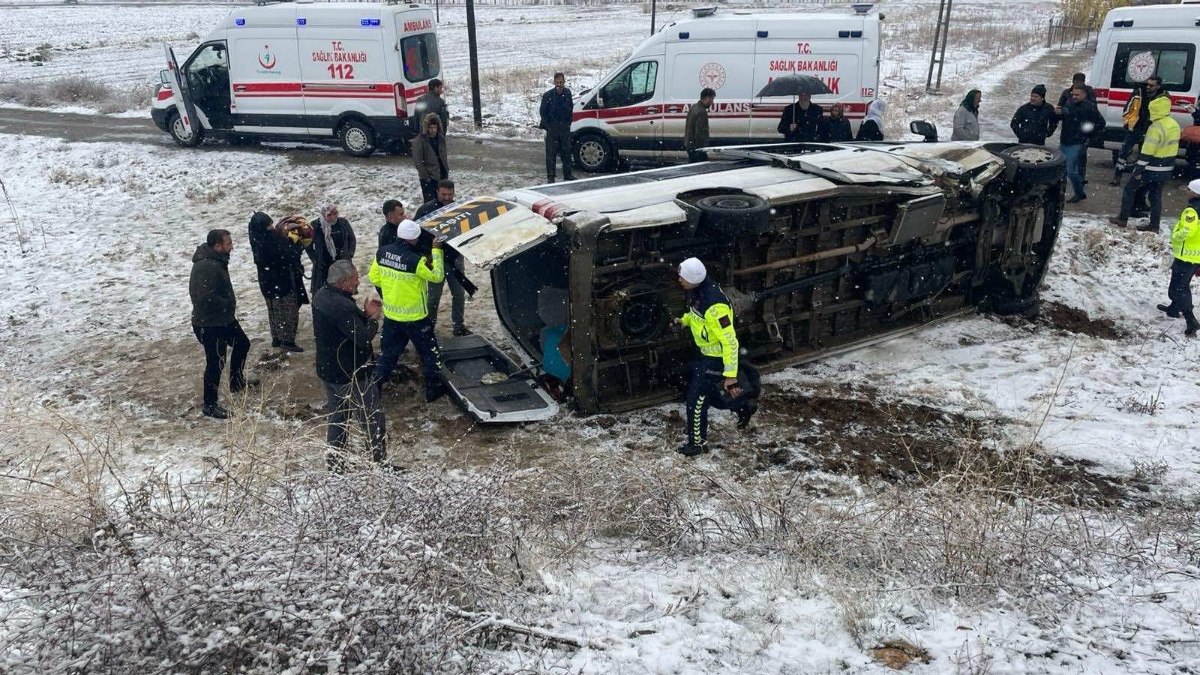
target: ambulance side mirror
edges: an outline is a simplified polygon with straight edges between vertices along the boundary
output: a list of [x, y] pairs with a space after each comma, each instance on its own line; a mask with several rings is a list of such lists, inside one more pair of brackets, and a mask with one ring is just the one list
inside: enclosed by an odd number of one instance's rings
[[171, 83], [170, 74], [169, 70], [165, 69], [159, 71], [160, 81], [163, 85], [167, 85]]

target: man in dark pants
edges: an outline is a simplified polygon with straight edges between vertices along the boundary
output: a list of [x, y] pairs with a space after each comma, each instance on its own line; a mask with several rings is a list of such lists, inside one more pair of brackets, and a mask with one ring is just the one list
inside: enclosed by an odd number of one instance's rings
[[1119, 216], [1109, 219], [1114, 224], [1124, 228], [1132, 214], [1137, 194], [1144, 191], [1149, 200], [1149, 224], [1136, 228], [1140, 231], [1158, 232], [1160, 228], [1162, 187], [1172, 176], [1179, 148], [1180, 128], [1171, 115], [1171, 100], [1167, 97], [1157, 97], [1149, 103], [1149, 115], [1151, 122], [1143, 138], [1135, 167], [1130, 180], [1123, 189]]
[[381, 228], [378, 237], [378, 248], [382, 248], [396, 241], [396, 232], [398, 224], [407, 218], [403, 204], [398, 200], [391, 199], [384, 202], [382, 208], [382, 212], [385, 217], [385, 223]]
[[565, 87], [565, 75], [561, 73], [555, 73], [553, 80], [555, 87], [543, 93], [539, 110], [540, 116], [539, 128], [545, 130], [545, 151], [547, 182], [554, 183], [556, 174], [556, 158], [561, 158], [564, 180], [571, 181], [573, 177], [571, 153], [572, 147], [570, 133], [573, 111], [573, 100], [571, 91]]
[[[1094, 90], [1091, 86], [1086, 84], [1086, 75], [1083, 73], [1075, 73], [1072, 77], [1072, 85], [1064, 90], [1060, 95], [1058, 107], [1065, 109], [1072, 98], [1072, 90], [1076, 87], [1082, 87], [1085, 93], [1086, 100], [1096, 105], [1097, 100]], [[1084, 145], [1081, 152], [1080, 163], [1080, 177], [1085, 186], [1087, 183], [1087, 158], [1088, 146]]]
[[1073, 192], [1067, 203], [1075, 203], [1087, 198], [1084, 186], [1085, 182], [1083, 168], [1086, 158], [1086, 148], [1092, 136], [1102, 133], [1105, 126], [1105, 121], [1098, 111], [1095, 104], [1087, 100], [1085, 89], [1081, 86], [1074, 89], [1072, 98], [1055, 112], [1061, 120], [1060, 149], [1066, 158], [1066, 173]]
[[243, 368], [251, 343], [236, 319], [236, 297], [232, 288], [228, 268], [229, 257], [233, 247], [230, 232], [223, 229], [214, 229], [208, 233], [206, 243], [198, 246], [194, 254], [189, 283], [189, 293], [192, 304], [192, 326], [197, 339], [203, 347], [206, 361], [203, 379], [203, 414], [218, 419], [227, 419], [228, 411], [218, 403], [221, 373], [225, 366], [227, 349], [232, 346], [232, 358], [230, 362], [229, 385], [231, 393], [238, 393], [247, 386]]
[[383, 301], [384, 326], [381, 341], [381, 353], [376, 373], [376, 381], [382, 385], [387, 382], [401, 355], [411, 340], [421, 359], [426, 401], [431, 402], [446, 393], [440, 372], [442, 366], [439, 348], [428, 314], [428, 283], [440, 283], [444, 278], [444, 261], [441, 241], [434, 240], [429, 258], [420, 254], [416, 247], [422, 231], [414, 221], [406, 220], [397, 227], [398, 241], [379, 250], [370, 268], [369, 277], [372, 284], [381, 289]]
[[715, 91], [710, 88], [703, 88], [698, 101], [691, 105], [688, 111], [685, 123], [685, 148], [687, 152], [689, 162], [698, 162], [706, 160], [706, 156], [700, 149], [708, 146], [710, 137], [709, 130], [708, 110], [712, 106], [715, 99]]
[[[731, 305], [719, 286], [709, 278], [702, 262], [696, 258], [689, 258], [681, 263], [679, 269], [679, 283], [687, 292], [688, 312], [678, 321], [683, 327], [688, 328], [700, 353], [694, 361], [686, 397], [686, 423], [687, 442], [676, 451], [686, 456], [694, 456], [707, 451], [707, 412], [710, 407], [731, 410], [737, 415], [739, 429], [745, 429], [757, 408], [756, 402], [743, 398], [738, 379], [739, 346], [734, 325]], [[722, 396], [723, 391], [730, 399]]]
[[[451, 317], [452, 321], [452, 333], [455, 337], [473, 334], [465, 325], [465, 302], [468, 296], [473, 296], [478, 288], [465, 276], [462, 256], [451, 250], [446, 250], [444, 259], [446, 272], [444, 283], [428, 283], [429, 321], [436, 327], [440, 302], [444, 286], [449, 286], [452, 297]], [[416, 212], [415, 218], [419, 220], [429, 214], [455, 202], [455, 183], [448, 179], [438, 182], [436, 199], [425, 202]], [[420, 252], [425, 253], [427, 241], [421, 240]], [[430, 235], [424, 235], [431, 241]]]
[[1200, 329], [1200, 324], [1194, 314], [1190, 284], [1200, 266], [1200, 183], [1200, 179], [1189, 181], [1188, 188], [1188, 206], [1184, 208], [1172, 232], [1171, 243], [1174, 258], [1168, 291], [1170, 303], [1157, 305], [1157, 309], [1164, 312], [1171, 318], [1183, 317], [1186, 321], [1185, 336], [1194, 337]]
[[350, 261], [337, 261], [330, 267], [326, 286], [318, 290], [313, 299], [313, 322], [316, 345], [316, 371], [324, 386], [329, 411], [327, 441], [330, 449], [327, 461], [331, 470], [340, 472], [345, 467], [339, 453], [345, 449], [351, 413], [356, 417], [366, 436], [373, 461], [382, 463], [386, 458], [386, 423], [374, 377], [372, 340], [378, 329], [381, 304], [378, 300], [367, 301], [365, 309], [359, 309], [353, 298], [359, 284], [359, 273]]

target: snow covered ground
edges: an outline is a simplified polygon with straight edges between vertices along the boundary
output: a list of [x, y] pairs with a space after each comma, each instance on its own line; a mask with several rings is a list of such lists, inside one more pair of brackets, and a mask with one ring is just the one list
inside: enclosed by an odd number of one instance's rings
[[[976, 315], [952, 319], [873, 347], [772, 375], [753, 439], [772, 453], [737, 446], [732, 420], [719, 416], [712, 432], [732, 447], [688, 464], [674, 457], [677, 405], [662, 406], [616, 418], [562, 418], [524, 429], [478, 429], [447, 402], [423, 408], [406, 399], [387, 401], [393, 458], [402, 464], [460, 469], [504, 461], [532, 474], [587, 461], [599, 477], [610, 460], [684, 494], [684, 520], [702, 528], [726, 523], [734, 503], [754, 504], [767, 519], [787, 485], [801, 485], [803, 538], [686, 532], [681, 546], [655, 545], [642, 533], [602, 538], [554, 560], [534, 561], [540, 582], [520, 610], [546, 629], [585, 639], [590, 649], [503, 654], [508, 672], [643, 673], [888, 673], [870, 651], [886, 644], [909, 644], [930, 660], [907, 667], [916, 673], [1177, 673], [1200, 667], [1200, 589], [1194, 503], [1200, 444], [1190, 433], [1200, 407], [1194, 372], [1200, 345], [1152, 306], [1164, 300], [1169, 258], [1163, 236], [1112, 230], [1098, 217], [1068, 214], [1043, 294], [1048, 318], [1034, 323]], [[99, 438], [117, 453], [114, 466], [129, 481], [206, 476], [213, 457], [246, 463], [253, 447], [288, 447], [294, 470], [320, 471], [322, 460], [311, 355], [262, 362], [265, 315], [254, 284], [244, 227], [251, 211], [311, 214], [318, 202], [333, 199], [368, 243], [379, 220], [376, 205], [393, 196], [412, 204], [419, 192], [406, 162], [390, 156], [355, 162], [332, 152], [71, 143], [0, 134], [0, 178], [7, 192], [0, 210], [5, 281], [0, 298], [0, 449], [7, 471], [53, 481], [72, 472], [75, 448]], [[88, 7], [0, 11], [0, 42], [24, 49], [57, 39], [49, 67], [111, 74], [117, 84], [153, 73], [156, 41], [204, 32], [226, 8], [172, 5], [101, 14]], [[1008, 494], [979, 504], [973, 487], [960, 519], [937, 521], [952, 508], [957, 488], [929, 477], [892, 486], [870, 467], [896, 457], [897, 438], [938, 429], [964, 438], [935, 437], [949, 454], [963, 438], [1003, 454], [1025, 452], [1038, 467], [1079, 466], [1129, 491], [1078, 507]], [[218, 425], [197, 412], [199, 349], [188, 325], [187, 277], [195, 244], [215, 225], [236, 233], [231, 273], [264, 382], [259, 397], [236, 402], [242, 425]], [[494, 57], [530, 68], [498, 88], [494, 112], [515, 125], [527, 120], [520, 92], [539, 90], [543, 73], [581, 50], [556, 37], [568, 31], [594, 36], [592, 77], [639, 40], [647, 18], [636, 9], [509, 8], [482, 8]], [[1035, 539], [1011, 550], [1014, 559], [1039, 566], [1010, 572], [1029, 584], [964, 592], [925, 571], [944, 569], [930, 559], [985, 560], [1023, 514]], [[1002, 110], [1025, 96], [989, 88], [1040, 57], [1034, 49], [997, 65], [983, 48], [958, 60], [955, 87], [972, 83]], [[489, 193], [536, 182], [541, 169], [533, 165], [504, 171], [455, 171], [461, 194]], [[927, 66], [916, 39], [883, 68], [901, 90]], [[467, 306], [470, 325], [490, 339], [504, 340], [487, 288]], [[0, 57], [0, 80], [26, 77], [35, 67]], [[462, 62], [446, 59], [453, 93], [465, 91]], [[927, 4], [892, 5], [889, 14], [928, 18]], [[1037, 15], [1046, 5], [1030, 2], [1008, 27]], [[903, 551], [944, 541], [927, 559]], [[301, 315], [302, 344], [311, 344], [309, 321]], [[36, 21], [72, 30], [29, 31]], [[935, 525], [979, 536], [955, 539]], [[993, 18], [1006, 5], [978, 3]], [[86, 35], [86, 49], [66, 48]], [[869, 521], [874, 531], [845, 527]], [[820, 400], [828, 415], [805, 403]], [[528, 25], [537, 37], [522, 43]]]

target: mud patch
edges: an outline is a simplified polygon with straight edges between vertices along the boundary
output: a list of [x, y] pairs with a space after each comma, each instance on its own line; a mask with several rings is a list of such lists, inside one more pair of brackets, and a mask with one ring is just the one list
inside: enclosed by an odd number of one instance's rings
[[1038, 319], [1038, 323], [1057, 329], [1107, 340], [1117, 340], [1129, 336], [1126, 332], [1117, 327], [1114, 321], [1110, 319], [1091, 319], [1085, 311], [1055, 302], [1044, 302]]
[[936, 481], [949, 475], [968, 477], [973, 485], [1005, 492], [1017, 487], [1023, 492], [1074, 505], [1109, 506], [1145, 500], [1150, 486], [1134, 478], [1114, 477], [1097, 472], [1094, 463], [1049, 456], [1035, 450], [1001, 453], [991, 449], [991, 440], [998, 437], [996, 421], [981, 420], [924, 405], [886, 400], [871, 388], [825, 394], [805, 395], [765, 385], [763, 408], [771, 413], [761, 418], [759, 436], [769, 436], [758, 444], [758, 468], [783, 467], [798, 471], [820, 471], [857, 477], [864, 482], [913, 483]]

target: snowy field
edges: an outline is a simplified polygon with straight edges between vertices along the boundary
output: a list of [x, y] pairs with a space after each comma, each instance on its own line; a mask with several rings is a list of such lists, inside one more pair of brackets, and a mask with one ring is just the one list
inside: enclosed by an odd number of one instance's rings
[[[1112, 230], [1099, 216], [1066, 216], [1037, 323], [974, 315], [948, 320], [889, 342], [769, 376], [763, 409], [747, 437], [718, 415], [712, 433], [726, 447], [691, 463], [673, 454], [682, 424], [677, 403], [618, 416], [576, 417], [516, 429], [480, 429], [446, 401], [425, 407], [404, 396], [386, 400], [393, 461], [410, 468], [399, 510], [429, 498], [433, 515], [475, 537], [435, 542], [433, 524], [381, 534], [374, 525], [396, 517], [390, 505], [337, 532], [364, 551], [405, 549], [370, 571], [461, 581], [440, 596], [361, 597], [337, 578], [304, 578], [313, 588], [337, 587], [311, 623], [332, 636], [361, 603], [398, 602], [416, 616], [449, 596], [536, 630], [522, 640], [478, 617], [429, 620], [429, 643], [457, 638], [471, 647], [418, 673], [884, 673], [897, 658], [913, 673], [1180, 673], [1200, 670], [1200, 519], [1195, 503], [1200, 444], [1189, 432], [1200, 410], [1194, 372], [1200, 345], [1152, 307], [1164, 300], [1169, 258], [1163, 236]], [[7, 264], [0, 302], [0, 530], [8, 574], [0, 578], [0, 672], [42, 673], [66, 631], [59, 616], [37, 611], [29, 570], [49, 569], [72, 590], [71, 607], [108, 607], [89, 623], [113, 628], [95, 640], [117, 650], [152, 640], [123, 630], [150, 606], [167, 609], [158, 630], [222, 654], [257, 610], [217, 623], [230, 598], [261, 578], [265, 614], [305, 614], [297, 600], [267, 601], [296, 557], [297, 493], [327, 496], [359, 488], [325, 479], [312, 354], [272, 358], [243, 228], [251, 211], [312, 214], [316, 203], [334, 199], [367, 243], [380, 220], [375, 207], [388, 197], [413, 204], [419, 192], [408, 165], [389, 157], [349, 161], [335, 152], [80, 143], [0, 134], [1, 252]], [[0, 80], [23, 79], [39, 68], [102, 74], [120, 85], [154, 73], [158, 39], [182, 45], [227, 11], [210, 5], [136, 8], [84, 8], [0, 9]], [[493, 113], [515, 127], [529, 120], [523, 97], [540, 89], [543, 72], [589, 54], [574, 80], [584, 84], [639, 41], [648, 19], [639, 9], [484, 8], [479, 40], [493, 59]], [[199, 349], [190, 330], [186, 287], [194, 245], [215, 225], [236, 233], [231, 272], [262, 387], [234, 402], [236, 421], [222, 425], [199, 415]], [[215, 611], [186, 625], [153, 582], [121, 604], [99, 580], [119, 578], [120, 555], [81, 582], [77, 565], [40, 566], [42, 539], [67, 543], [55, 556], [107, 550], [104, 538], [125, 532], [128, 547], [166, 570], [161, 589], [210, 593]], [[936, 112], [942, 128], [959, 96], [909, 97], [928, 64], [918, 27], [931, 23], [927, 4], [886, 4], [891, 35], [883, 72], [895, 107]], [[1014, 108], [1024, 91], [992, 91], [999, 81], [1039, 60], [1036, 39], [1004, 48], [978, 40], [956, 52], [943, 89], [981, 88], [998, 109]], [[488, 193], [537, 182], [540, 166], [454, 172], [461, 195]], [[1014, 3], [955, 3], [994, 32], [1033, 30], [1048, 5], [1019, 4], [1020, 15], [992, 26]], [[461, 15], [448, 10], [442, 48], [453, 94], [466, 91]], [[280, 513], [287, 553], [278, 559], [237, 546], [272, 535], [271, 522], [237, 529], [247, 514]], [[499, 343], [505, 340], [486, 287], [467, 307], [470, 327]], [[3, 57], [47, 42], [58, 51], [40, 68]], [[307, 663], [254, 672], [340, 671], [337, 659], [323, 653]], [[214, 543], [200, 548], [170, 529], [186, 516]], [[183, 570], [207, 555], [216, 561], [193, 585]], [[318, 492], [293, 491], [292, 476], [318, 482]], [[300, 342], [311, 348], [311, 323], [302, 311]], [[584, 50], [560, 37], [570, 32], [595, 41]], [[204, 509], [240, 503], [212, 519]], [[421, 632], [396, 630], [398, 645]]]

